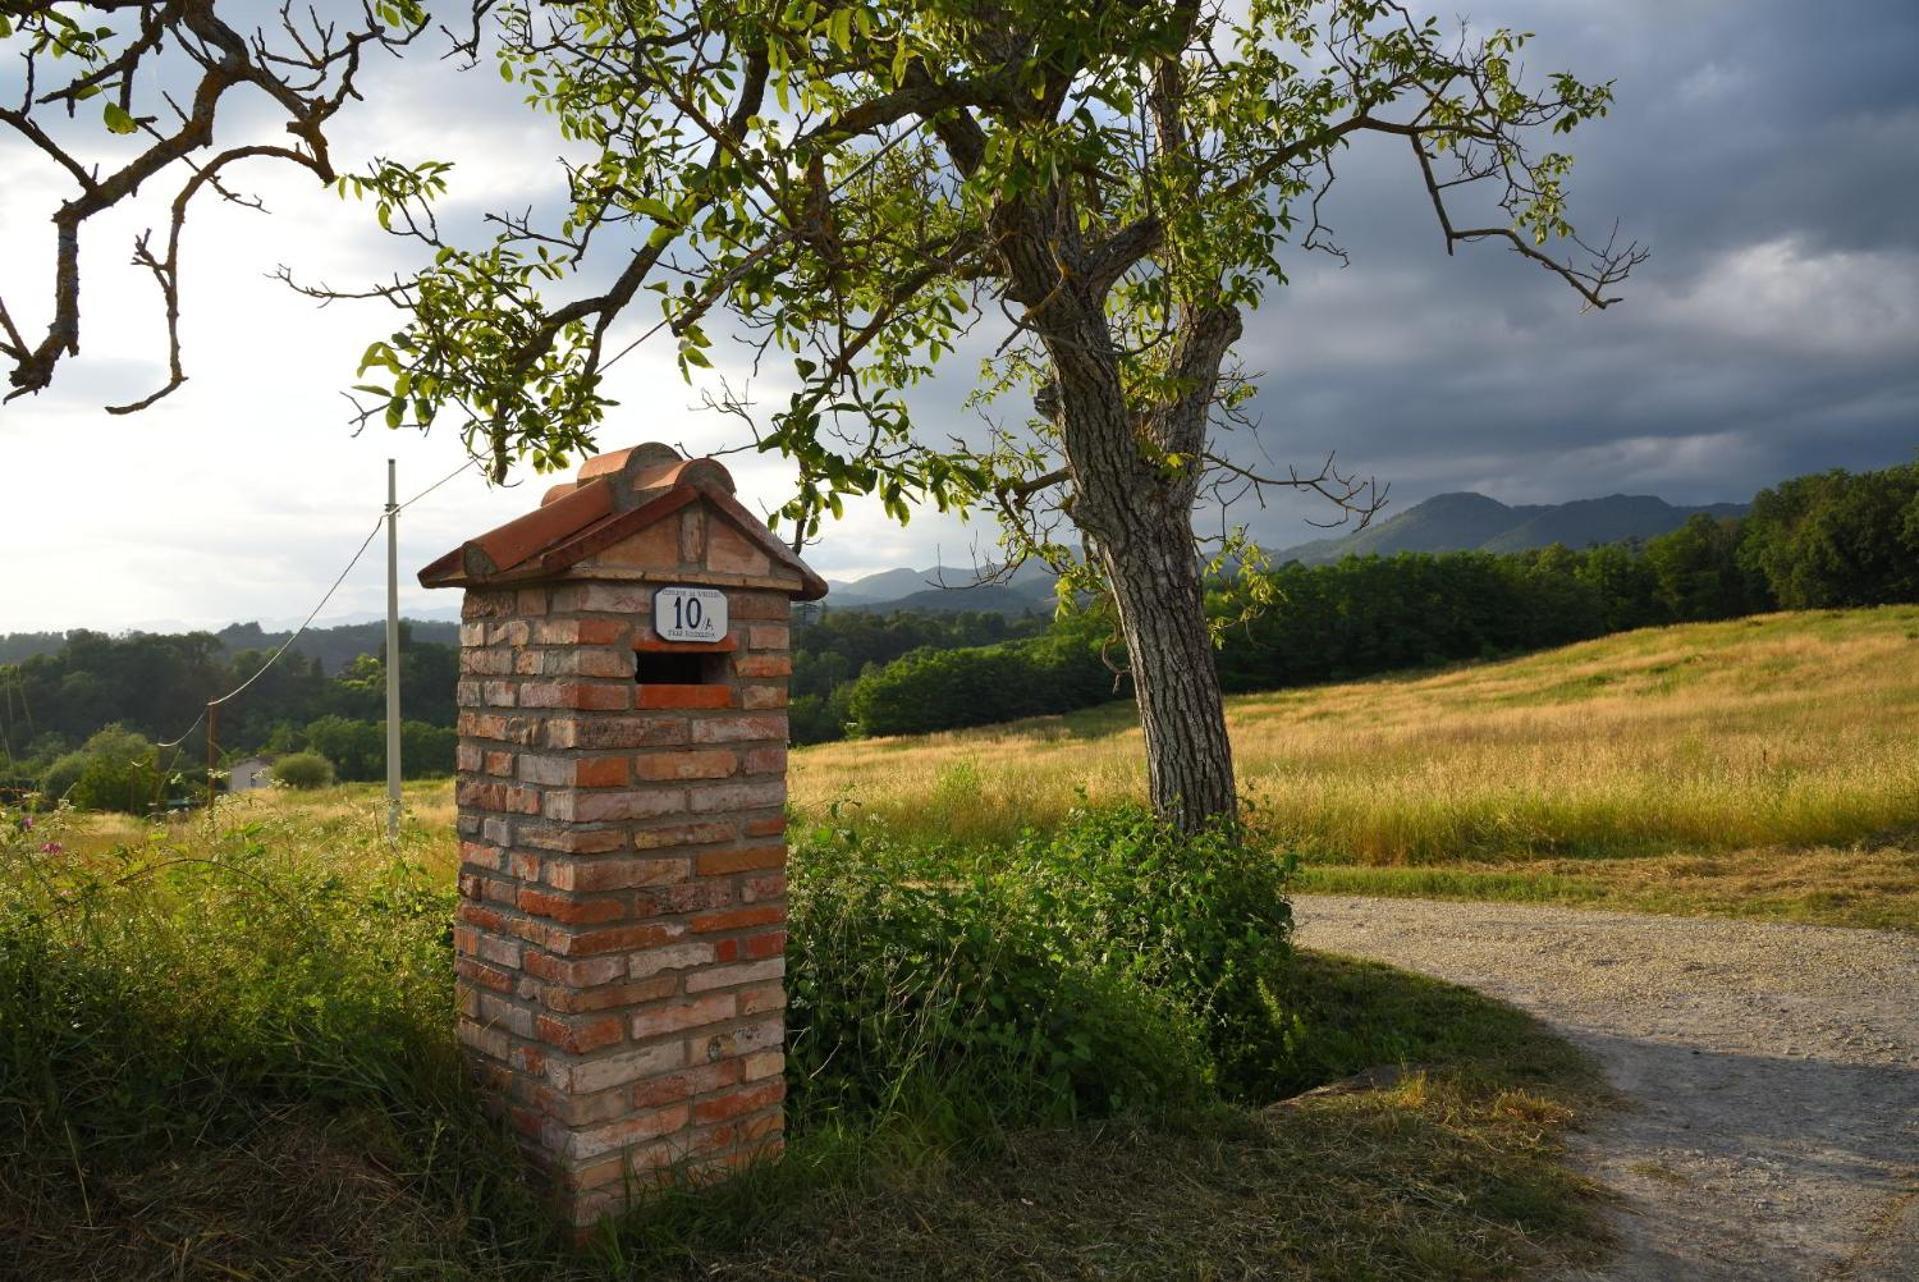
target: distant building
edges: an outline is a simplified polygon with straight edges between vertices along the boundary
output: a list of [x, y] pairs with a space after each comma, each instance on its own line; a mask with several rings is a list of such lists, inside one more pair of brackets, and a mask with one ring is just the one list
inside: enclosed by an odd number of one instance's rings
[[271, 759], [259, 756], [254, 756], [235, 762], [229, 767], [227, 789], [231, 793], [247, 792], [267, 788], [272, 785]]

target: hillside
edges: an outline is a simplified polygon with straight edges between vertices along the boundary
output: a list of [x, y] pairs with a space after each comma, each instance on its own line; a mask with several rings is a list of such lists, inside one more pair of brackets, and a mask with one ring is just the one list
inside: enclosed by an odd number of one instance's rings
[[1744, 504], [1674, 505], [1656, 497], [1620, 495], [1548, 505], [1508, 505], [1476, 492], [1437, 495], [1366, 529], [1342, 537], [1317, 540], [1287, 548], [1274, 555], [1277, 561], [1297, 560], [1309, 565], [1335, 562], [1348, 555], [1388, 555], [1399, 552], [1438, 552], [1472, 550], [1513, 553], [1557, 543], [1576, 549], [1630, 539], [1648, 539], [1678, 528], [1692, 515], [1737, 516], [1747, 510]]
[[[1477, 894], [1781, 915], [1919, 930], [1919, 764], [1910, 729], [1919, 717], [1919, 606], [1799, 613], [1633, 631], [1515, 659], [1400, 677], [1235, 697], [1227, 700], [1242, 790], [1254, 803], [1254, 822], [1276, 845], [1306, 860], [1306, 885], [1380, 893]], [[1144, 764], [1132, 705], [1118, 702], [1078, 713], [940, 734], [821, 745], [793, 754], [792, 802], [808, 815], [824, 815], [836, 800], [859, 803], [838, 812], [900, 832], [982, 843], [1055, 822], [1076, 805], [1142, 795]]]
[[1030, 611], [1049, 612], [1053, 606], [1055, 576], [1042, 564], [1032, 561], [1019, 567], [1006, 581], [980, 582], [985, 571], [972, 566], [935, 566], [925, 569], [900, 568], [883, 571], [852, 580], [828, 580], [829, 594], [825, 601], [829, 607], [879, 610], [982, 611], [1016, 615]]

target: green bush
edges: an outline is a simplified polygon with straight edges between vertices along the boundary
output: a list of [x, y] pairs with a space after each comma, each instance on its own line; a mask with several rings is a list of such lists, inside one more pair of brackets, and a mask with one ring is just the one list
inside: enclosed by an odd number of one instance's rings
[[1054, 834], [1028, 836], [985, 866], [954, 852], [895, 844], [880, 830], [821, 830], [796, 849], [789, 891], [789, 1048], [799, 1106], [880, 1108], [919, 1077], [983, 1079], [1010, 1111], [1104, 1113], [1192, 1098], [1214, 1088], [1265, 1100], [1290, 1076], [1289, 1022], [1278, 996], [1289, 956], [1290, 911], [1283, 897], [1287, 863], [1245, 845], [1224, 829], [1188, 839], [1139, 808], [1076, 813]]
[[87, 754], [79, 750], [59, 756], [48, 769], [41, 782], [41, 792], [52, 802], [71, 798], [72, 791], [86, 771], [89, 761]]
[[1195, 1097], [1205, 1089], [1204, 1058], [1190, 1021], [1171, 1003], [1112, 972], [1061, 951], [1051, 925], [1032, 917], [1004, 877], [957, 869], [936, 854], [892, 847], [867, 835], [844, 831], [819, 834], [796, 854], [789, 883], [788, 1004], [789, 1083], [800, 1116], [885, 1113], [903, 1099], [939, 1095], [952, 1107], [979, 1105], [999, 1117], [1111, 1112]]
[[49, 799], [65, 799], [78, 809], [117, 810], [143, 814], [153, 803], [157, 792], [157, 754], [152, 744], [144, 737], [115, 723], [91, 735], [81, 751], [63, 756], [51, 766], [42, 787]]
[[333, 764], [323, 755], [311, 752], [301, 752], [282, 757], [271, 765], [271, 774], [275, 781], [288, 787], [300, 790], [311, 790], [331, 786], [336, 779]]
[[1220, 1087], [1234, 1095], [1270, 1101], [1276, 1084], [1288, 1076], [1288, 1021], [1279, 997], [1290, 956], [1291, 914], [1284, 892], [1292, 864], [1245, 842], [1225, 825], [1193, 837], [1179, 833], [1141, 806], [1124, 806], [1108, 810], [1075, 812], [1055, 833], [1023, 836], [1004, 864], [999, 878], [1025, 899], [1026, 914], [1049, 925], [1060, 946], [1099, 970], [1166, 995], [1198, 1024]]

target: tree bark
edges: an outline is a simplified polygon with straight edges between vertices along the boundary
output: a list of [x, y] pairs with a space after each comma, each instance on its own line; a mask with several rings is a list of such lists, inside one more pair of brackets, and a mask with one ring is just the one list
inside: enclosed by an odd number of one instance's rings
[[1073, 521], [1092, 538], [1118, 607], [1145, 741], [1150, 802], [1157, 813], [1188, 833], [1238, 812], [1234, 770], [1191, 523], [1207, 423], [1224, 355], [1241, 332], [1238, 314], [1230, 308], [1212, 308], [1183, 317], [1175, 360], [1186, 390], [1179, 400], [1144, 416], [1129, 410], [1103, 321], [1096, 306], [1077, 311], [1082, 323], [1063, 333], [1042, 329], [1058, 377], [1058, 413], [1064, 447], [1074, 484]]
[[1233, 762], [1213, 648], [1205, 620], [1202, 590], [1188, 509], [1155, 514], [1157, 519], [1132, 530], [1119, 546], [1102, 540], [1099, 550], [1118, 605], [1145, 741], [1150, 799], [1155, 811], [1184, 831], [1195, 831], [1216, 818], [1236, 814], [1237, 804]]

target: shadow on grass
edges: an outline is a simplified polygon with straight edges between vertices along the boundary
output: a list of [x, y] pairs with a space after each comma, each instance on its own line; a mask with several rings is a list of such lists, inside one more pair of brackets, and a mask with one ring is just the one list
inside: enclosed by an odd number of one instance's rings
[[719, 1187], [658, 1197], [577, 1253], [540, 1228], [520, 1173], [488, 1146], [451, 1140], [476, 1129], [477, 1105], [469, 1095], [390, 1100], [375, 1089], [337, 1104], [264, 1108], [230, 1133], [181, 1129], [170, 1146], [130, 1160], [108, 1147], [60, 1152], [43, 1127], [37, 1152], [7, 1152], [23, 1140], [0, 1136], [0, 1238], [9, 1243], [9, 1277], [54, 1278], [174, 1276], [567, 1278], [710, 1277], [1119, 1277], [1486, 1278], [1510, 1276], [1544, 1261], [1594, 1257], [1601, 1245], [1594, 1192], [1560, 1164], [1563, 1133], [1606, 1098], [1591, 1067], [1573, 1049], [1518, 1012], [1462, 989], [1360, 961], [1302, 953], [1290, 983], [1302, 1087], [1388, 1062], [1410, 1067], [1391, 1088], [1316, 1095], [1261, 1109], [1216, 1106], [1169, 1115], [1002, 1130], [976, 1121], [961, 1090], [913, 1100], [879, 1123], [797, 1117], [788, 1157]]

